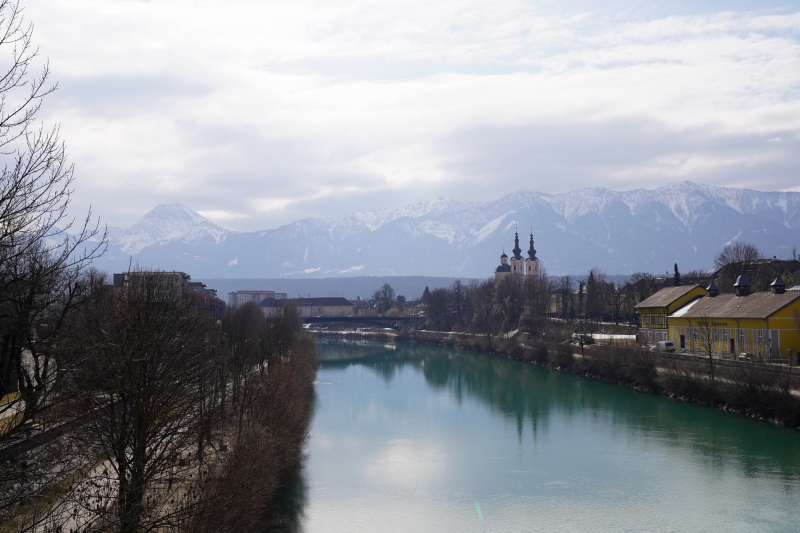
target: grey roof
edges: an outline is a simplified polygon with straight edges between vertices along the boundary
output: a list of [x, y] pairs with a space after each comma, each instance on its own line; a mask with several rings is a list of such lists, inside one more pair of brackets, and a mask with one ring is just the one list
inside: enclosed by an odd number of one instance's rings
[[731, 294], [723, 294], [712, 298], [704, 297], [693, 305], [689, 310], [682, 314], [682, 318], [766, 318], [795, 301], [800, 299], [800, 292], [776, 294], [769, 292], [758, 292], [743, 296], [738, 296]]
[[670, 287], [662, 289], [643, 301], [636, 305], [635, 308], [656, 307], [666, 307], [692, 290], [701, 286], [699, 285], [692, 285], [688, 286], [684, 286]]
[[738, 276], [736, 282], [734, 283], [734, 287], [749, 287], [752, 285], [751, 284], [749, 280], [745, 274], [741, 274], [743, 275]]
[[502, 264], [504, 265], [500, 265], [496, 268], [495, 272], [499, 273], [502, 272], [511, 272], [511, 266], [507, 264]]
[[514, 255], [515, 258], [520, 259], [522, 258], [521, 254], [521, 250], [519, 246], [519, 241], [518, 232], [515, 232], [515, 246], [513, 250], [512, 251]]
[[528, 258], [531, 260], [536, 260], [536, 251], [533, 244], [533, 239], [531, 239], [529, 251], [528, 249]]

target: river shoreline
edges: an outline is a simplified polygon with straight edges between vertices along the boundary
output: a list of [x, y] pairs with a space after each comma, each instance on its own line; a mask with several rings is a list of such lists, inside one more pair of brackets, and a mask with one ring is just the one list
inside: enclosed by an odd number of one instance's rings
[[[317, 335], [334, 338], [424, 343], [460, 349], [474, 350], [512, 360], [535, 365], [621, 386], [643, 392], [736, 414], [783, 427], [800, 430], [800, 402], [790, 397], [785, 402], [792, 404], [783, 409], [774, 405], [774, 398], [767, 396], [767, 403], [763, 394], [758, 395], [749, 401], [729, 401], [727, 388], [703, 375], [702, 367], [706, 364], [704, 360], [679, 362], [675, 357], [667, 358], [662, 354], [647, 352], [653, 360], [658, 372], [684, 372], [688, 374], [682, 377], [692, 380], [690, 390], [683, 390], [680, 384], [670, 387], [671, 381], [667, 379], [653, 379], [651, 383], [640, 383], [627, 376], [621, 379], [617, 369], [609, 368], [604, 372], [604, 366], [592, 360], [599, 352], [582, 356], [568, 347], [570, 359], [565, 358], [564, 346], [540, 343], [538, 356], [532, 353], [536, 348], [521, 343], [517, 340], [456, 332], [416, 331], [408, 333], [330, 331], [312, 331]], [[541, 346], [546, 346], [547, 353], [541, 353]]]

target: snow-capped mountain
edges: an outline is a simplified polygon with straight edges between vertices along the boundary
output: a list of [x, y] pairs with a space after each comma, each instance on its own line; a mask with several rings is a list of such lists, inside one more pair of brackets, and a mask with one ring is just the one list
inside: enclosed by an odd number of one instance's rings
[[531, 228], [539, 258], [551, 274], [583, 273], [596, 265], [611, 274], [625, 274], [639, 270], [666, 272], [677, 261], [682, 271], [710, 267], [714, 256], [726, 243], [739, 239], [755, 243], [764, 254], [787, 257], [800, 242], [800, 193], [759, 191], [706, 186], [683, 181], [652, 190], [641, 189], [619, 192], [601, 188], [589, 188], [555, 195], [521, 190], [490, 202], [462, 203], [443, 198], [392, 209], [355, 212], [336, 217], [305, 219], [270, 230], [243, 233], [223, 229], [181, 204], [159, 205], [129, 229], [110, 229], [109, 251], [97, 263], [97, 267], [120, 272], [131, 262], [142, 267], [184, 270], [196, 277], [250, 277], [376, 275], [414, 275], [484, 277], [491, 275], [502, 250], [512, 249], [515, 227], [519, 227], [521, 246], [526, 251]]
[[154, 244], [164, 244], [177, 241], [184, 242], [204, 242], [211, 239], [217, 244], [222, 243], [228, 231], [218, 226], [200, 215], [188, 207], [177, 203], [156, 206], [131, 227], [126, 229], [114, 228], [108, 228], [109, 238], [113, 244], [117, 245], [121, 251], [127, 254], [135, 255], [145, 248]]

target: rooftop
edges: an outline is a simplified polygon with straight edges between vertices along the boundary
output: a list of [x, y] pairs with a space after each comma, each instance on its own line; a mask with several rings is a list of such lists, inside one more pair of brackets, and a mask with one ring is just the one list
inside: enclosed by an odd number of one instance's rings
[[694, 300], [671, 315], [671, 317], [696, 318], [710, 317], [717, 318], [766, 318], [795, 301], [800, 299], [800, 292], [788, 292], [780, 294], [774, 294], [770, 292], [759, 292], [744, 296], [738, 296], [731, 294], [724, 294], [714, 297], [705, 297]]
[[665, 307], [669, 305], [686, 294], [698, 287], [703, 288], [699, 285], [687, 285], [685, 286], [670, 287], [662, 289], [643, 301], [636, 305], [635, 308], [656, 307]]

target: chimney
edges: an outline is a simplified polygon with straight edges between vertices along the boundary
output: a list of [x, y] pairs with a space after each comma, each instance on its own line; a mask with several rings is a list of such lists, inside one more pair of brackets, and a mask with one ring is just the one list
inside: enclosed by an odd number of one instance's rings
[[719, 295], [719, 289], [714, 280], [712, 279], [710, 283], [706, 289], [709, 297], [715, 297]]
[[770, 284], [773, 294], [783, 294], [786, 289], [786, 285], [780, 276], [777, 276], [775, 280]]
[[751, 285], [746, 275], [744, 274], [739, 276], [734, 284], [736, 291], [736, 296], [746, 296], [750, 294]]

